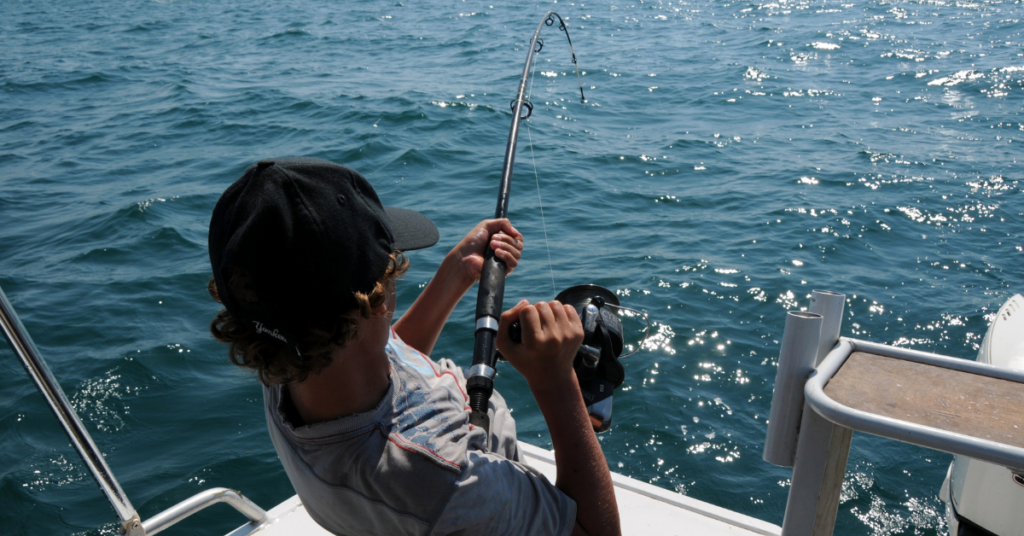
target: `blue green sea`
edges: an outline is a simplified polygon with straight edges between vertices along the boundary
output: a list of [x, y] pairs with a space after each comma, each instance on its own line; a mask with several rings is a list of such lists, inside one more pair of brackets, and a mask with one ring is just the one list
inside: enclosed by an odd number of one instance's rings
[[[1020, 185], [1024, 152], [1024, 5], [1021, 0], [611, 0], [529, 2], [356, 0], [184, 1], [6, 0], [0, 3], [0, 282], [143, 519], [210, 486], [231, 486], [267, 509], [294, 494], [268, 439], [257, 381], [228, 364], [226, 350], [207, 333], [217, 306], [206, 294], [208, 218], [221, 192], [257, 159], [294, 155], [325, 157], [367, 175], [386, 204], [421, 210], [439, 224], [440, 245], [410, 254], [412, 269], [399, 285], [399, 311], [413, 301], [446, 253], [474, 223], [493, 214], [513, 99], [531, 34], [545, 11], [555, 8], [568, 23], [588, 101], [582, 105], [568, 47], [556, 28], [546, 28], [530, 97], [535, 109], [521, 132], [510, 206], [511, 220], [526, 236], [524, 259], [506, 288], [506, 302], [547, 299], [571, 284], [596, 283], [614, 290], [624, 304], [648, 312], [654, 328], [642, 351], [623, 360], [628, 378], [615, 399], [614, 428], [600, 439], [612, 470], [774, 523], [782, 520], [791, 472], [760, 460], [786, 311], [807, 308], [812, 288], [846, 293], [845, 335], [972, 359], [994, 313], [1011, 294], [1024, 291], [1024, 199]], [[2, 534], [115, 534], [115, 516], [13, 354], [4, 344], [0, 356], [0, 528]], [[869, 436], [855, 435], [835, 533], [842, 535], [934, 535], [947, 533], [938, 490], [952, 456]], [[523, 379], [506, 363], [496, 384], [514, 409], [521, 440], [550, 448], [549, 436]], [[453, 314], [433, 354], [470, 365], [474, 290]], [[219, 505], [171, 529], [167, 535], [222, 535], [245, 520]], [[635, 346], [643, 325], [626, 319]]]

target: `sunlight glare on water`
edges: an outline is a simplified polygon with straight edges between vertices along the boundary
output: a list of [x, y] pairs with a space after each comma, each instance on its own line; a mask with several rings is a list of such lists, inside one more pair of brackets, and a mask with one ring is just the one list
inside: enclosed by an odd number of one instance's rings
[[[1024, 139], [1024, 13], [1019, 0], [709, 1], [658, 0], [489, 4], [470, 1], [206, 4], [133, 0], [118, 4], [25, 1], [0, 3], [0, 171], [0, 282], [144, 519], [210, 486], [234, 487], [267, 509], [294, 494], [267, 438], [258, 385], [227, 363], [225, 350], [207, 335], [216, 307], [205, 292], [210, 273], [205, 234], [218, 195], [253, 161], [299, 154], [332, 159], [363, 172], [387, 204], [422, 210], [441, 228], [440, 245], [410, 254], [412, 268], [398, 288], [400, 312], [417, 296], [448, 249], [476, 222], [492, 215], [514, 94], [531, 33], [545, 9], [558, 9], [570, 28], [587, 102], [581, 105], [570, 53], [557, 29], [547, 28], [533, 78], [529, 139], [521, 137], [509, 215], [528, 243], [521, 266], [508, 281], [506, 302], [551, 299], [550, 288], [593, 282], [613, 290], [624, 305], [648, 312], [653, 327], [640, 352], [623, 360], [628, 378], [615, 398], [614, 427], [599, 438], [611, 468], [623, 474], [774, 523], [781, 523], [791, 473], [760, 460], [786, 310], [807, 309], [812, 288], [847, 294], [843, 334], [972, 359], [998, 306], [1024, 288], [1019, 146]], [[7, 347], [0, 351], [0, 469], [0, 524], [8, 534], [113, 534], [112, 513]], [[950, 456], [857, 434], [843, 487], [836, 534], [944, 535], [944, 508], [937, 496]], [[548, 431], [522, 377], [502, 364], [497, 387], [514, 408], [520, 439], [550, 448]], [[470, 365], [473, 318], [472, 295], [454, 313], [433, 354]], [[242, 520], [210, 510], [180, 525], [183, 533], [224, 534]], [[644, 322], [624, 316], [629, 344], [640, 345]]]

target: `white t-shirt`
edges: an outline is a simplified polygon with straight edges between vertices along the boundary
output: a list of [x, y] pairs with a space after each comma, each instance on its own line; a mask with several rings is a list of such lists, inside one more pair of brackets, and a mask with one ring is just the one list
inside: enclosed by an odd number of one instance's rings
[[543, 476], [521, 462], [513, 420], [502, 397], [495, 391], [489, 408], [490, 434], [468, 422], [470, 412], [463, 371], [447, 358], [436, 363], [403, 342], [393, 330], [386, 349], [391, 365], [391, 385], [378, 406], [369, 412], [306, 426], [293, 426], [283, 405], [281, 386], [264, 387], [266, 417], [272, 441], [291, 482], [311, 517], [326, 529], [338, 535], [408, 535], [438, 536], [452, 534], [521, 535], [569, 535], [575, 523], [576, 504]]

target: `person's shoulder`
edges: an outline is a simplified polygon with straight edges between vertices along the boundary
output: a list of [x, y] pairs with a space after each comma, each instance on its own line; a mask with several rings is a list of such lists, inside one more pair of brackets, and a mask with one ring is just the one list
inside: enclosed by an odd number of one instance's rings
[[389, 337], [386, 347], [386, 351], [393, 362], [397, 361], [401, 364], [403, 369], [411, 369], [416, 371], [428, 378], [438, 376], [438, 365], [429, 357], [404, 342], [392, 328]]
[[393, 379], [395, 391], [393, 414], [390, 424], [389, 436], [395, 444], [430, 459], [444, 467], [455, 468], [460, 472], [466, 464], [466, 452], [481, 441], [474, 436], [483, 435], [482, 430], [469, 424], [468, 398], [464, 386], [464, 379], [453, 363], [438, 363], [403, 342], [393, 331], [388, 343], [388, 353], [393, 369]]

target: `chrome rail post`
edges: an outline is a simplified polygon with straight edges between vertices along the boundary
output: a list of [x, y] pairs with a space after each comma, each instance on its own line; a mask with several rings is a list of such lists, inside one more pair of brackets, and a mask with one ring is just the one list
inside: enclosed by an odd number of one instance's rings
[[0, 288], [0, 321], [5, 337], [68, 435], [72, 443], [110, 503], [118, 517], [121, 524], [121, 533], [128, 535], [142, 534], [142, 524], [136, 511], [129, 501], [91, 437], [74, 410], [65, 394], [45, 363], [27, 332], [17, 316], [4, 292]]

